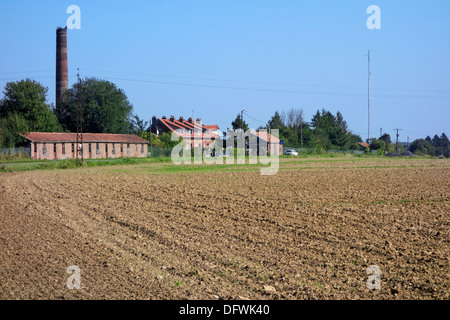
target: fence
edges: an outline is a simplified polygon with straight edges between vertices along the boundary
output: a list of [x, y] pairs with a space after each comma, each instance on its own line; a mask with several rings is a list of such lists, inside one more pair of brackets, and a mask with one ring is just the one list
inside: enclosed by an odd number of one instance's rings
[[149, 157], [169, 157], [171, 156], [172, 148], [165, 148], [153, 146], [151, 147], [149, 146], [148, 158]]
[[[316, 148], [292, 148], [283, 146], [283, 155], [288, 150], [294, 150], [301, 154], [308, 154], [312, 155], [316, 154], [320, 155], [321, 154], [363, 154], [366, 152], [359, 150], [328, 150]], [[170, 157], [171, 155], [172, 148], [165, 148], [153, 146], [154, 147], [149, 147], [148, 157]], [[237, 154], [235, 149], [233, 154]], [[376, 154], [376, 150], [371, 152]], [[248, 155], [248, 151], [246, 154]]]
[[317, 148], [292, 148], [283, 146], [283, 153], [284, 155], [287, 150], [294, 150], [302, 154], [331, 154], [335, 153], [346, 154], [364, 154], [365, 152], [361, 150], [328, 150]]
[[8, 148], [4, 149], [0, 149], [0, 157], [4, 158], [9, 157], [31, 157], [31, 149], [29, 148]]

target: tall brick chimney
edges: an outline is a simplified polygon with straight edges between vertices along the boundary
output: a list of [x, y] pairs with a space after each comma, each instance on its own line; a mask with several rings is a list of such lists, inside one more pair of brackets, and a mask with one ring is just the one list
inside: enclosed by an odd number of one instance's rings
[[58, 27], [56, 31], [56, 97], [55, 102], [56, 106], [56, 110], [59, 110], [64, 91], [68, 89], [68, 69], [67, 46], [67, 26], [64, 28]]

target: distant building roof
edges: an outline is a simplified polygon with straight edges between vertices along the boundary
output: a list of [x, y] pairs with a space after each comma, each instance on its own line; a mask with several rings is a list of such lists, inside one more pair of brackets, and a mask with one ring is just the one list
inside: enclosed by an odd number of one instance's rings
[[364, 142], [359, 142], [360, 145], [365, 148], [370, 146], [369, 145], [369, 144]]
[[[83, 142], [100, 143], [100, 142], [117, 143], [149, 143], [149, 141], [135, 135], [129, 134], [118, 134], [96, 133], [83, 133]], [[41, 132], [31, 132], [29, 133], [20, 135], [33, 142], [59, 143], [66, 142], [77, 142], [77, 133], [63, 133]]]
[[[205, 125], [201, 124], [201, 119], [197, 119], [197, 121], [193, 121], [191, 117], [187, 120], [184, 120], [184, 118], [180, 118], [179, 120], [172, 116], [168, 119], [164, 117], [159, 119], [160, 123], [161, 123], [171, 131], [176, 133], [178, 136], [182, 136], [186, 138], [192, 138], [201, 137], [204, 139], [215, 139], [219, 137], [214, 131], [218, 130], [220, 128], [216, 125]], [[181, 135], [177, 130], [181, 130]]]
[[219, 126], [217, 125], [204, 125], [205, 128], [209, 130], [219, 130]]
[[255, 132], [251, 132], [254, 134], [259, 138], [268, 142], [273, 143], [280, 143], [280, 139], [279, 139], [272, 135], [268, 133], [263, 131], [264, 132], [257, 131]]

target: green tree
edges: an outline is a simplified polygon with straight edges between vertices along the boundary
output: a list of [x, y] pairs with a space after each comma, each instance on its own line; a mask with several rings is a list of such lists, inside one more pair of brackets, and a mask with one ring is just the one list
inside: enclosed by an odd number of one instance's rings
[[314, 136], [313, 135], [313, 131], [310, 126], [308, 122], [303, 122], [301, 127], [298, 131], [297, 135], [298, 135], [299, 146], [303, 145], [303, 148], [314, 148], [315, 146], [313, 143]]
[[8, 82], [5, 86], [3, 99], [0, 102], [0, 118], [6, 118], [11, 114], [16, 114], [23, 118], [27, 123], [29, 131], [43, 131], [54, 132], [61, 131], [62, 129], [55, 115], [51, 106], [46, 103], [48, 88], [43, 86], [34, 80], [27, 79], [15, 82]]
[[388, 153], [392, 152], [396, 152], [395, 147], [396, 146], [392, 143], [390, 143], [386, 146], [386, 150]]
[[276, 111], [274, 115], [270, 120], [269, 120], [267, 125], [269, 129], [275, 129], [282, 130], [286, 127], [285, 126], [281, 117], [278, 111]]
[[351, 145], [354, 145], [354, 141], [357, 137], [350, 139], [346, 122], [340, 112], [337, 112], [336, 116], [322, 108], [322, 111], [317, 110], [311, 121], [311, 126], [314, 132], [315, 139], [318, 147], [326, 149], [339, 149], [344, 150], [349, 149]]
[[164, 147], [164, 143], [162, 142], [157, 134], [153, 133], [151, 133], [151, 145], [153, 146], [160, 147]]
[[0, 133], [2, 142], [2, 147], [8, 148], [12, 148], [14, 147], [23, 145], [27, 140], [18, 134], [23, 133], [29, 132], [29, 128], [27, 120], [24, 117], [17, 113], [13, 112], [14, 113], [8, 113], [7, 117], [0, 119], [0, 128], [2, 128], [2, 132]]
[[26, 139], [21, 136], [20, 137], [20, 133], [26, 133], [30, 131], [28, 121], [21, 115], [17, 113], [9, 113], [7, 117], [0, 119], [0, 127], [3, 128], [1, 133], [4, 147], [11, 148], [25, 145]]
[[244, 131], [247, 131], [249, 128], [247, 123], [242, 119], [240, 114], [239, 113], [236, 117], [236, 119], [231, 123], [233, 130], [235, 130], [243, 128]]
[[386, 145], [385, 141], [384, 141], [380, 139], [372, 139], [370, 146], [370, 149], [373, 150], [386, 150]]
[[360, 147], [359, 142], [362, 142], [362, 138], [358, 135], [351, 133], [353, 132], [348, 132], [348, 150], [360, 150]]
[[436, 156], [443, 155], [443, 150], [441, 138], [437, 134], [433, 137], [432, 142], [432, 143], [435, 149], [435, 154]]
[[171, 138], [171, 133], [165, 132], [159, 138], [162, 143], [162, 146], [165, 148], [172, 148], [178, 144], [182, 139], [181, 137], [178, 141], [172, 141]]
[[441, 137], [440, 138], [443, 150], [443, 155], [448, 158], [449, 156], [450, 158], [450, 143], [448, 138], [445, 133], [442, 133]]
[[418, 155], [429, 155], [434, 156], [435, 154], [435, 149], [434, 147], [428, 140], [424, 139], [418, 139], [414, 141], [413, 141], [410, 147], [409, 146], [409, 151]]
[[147, 138], [148, 140], [148, 134], [145, 134], [147, 129], [148, 129], [148, 121], [144, 121], [144, 119], [140, 119], [140, 118], [136, 113], [134, 116], [133, 114], [132, 120], [133, 130], [135, 134], [143, 138]]
[[386, 133], [384, 134], [378, 139], [384, 141], [385, 143], [386, 149], [388, 145], [392, 143], [391, 138], [389, 134]]
[[19, 81], [7, 83], [3, 92], [4, 96], [0, 102], [0, 126], [3, 130], [0, 132], [2, 145], [10, 148], [25, 143], [25, 139], [18, 134], [32, 131], [43, 132], [54, 132], [63, 131], [54, 112], [52, 107], [46, 103], [48, 88], [33, 80], [27, 79]]
[[[131, 118], [133, 107], [129, 101], [124, 91], [111, 82], [94, 78], [87, 78], [81, 81], [81, 98], [83, 109], [83, 131], [94, 133], [128, 133], [133, 131], [133, 125]], [[58, 110], [58, 115], [60, 122], [66, 130], [76, 132], [77, 127], [76, 118], [78, 104], [78, 84], [74, 84], [73, 87], [66, 91], [60, 110]]]

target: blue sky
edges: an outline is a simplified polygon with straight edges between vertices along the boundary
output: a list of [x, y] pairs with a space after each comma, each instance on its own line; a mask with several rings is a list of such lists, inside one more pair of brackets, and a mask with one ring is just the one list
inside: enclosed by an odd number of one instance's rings
[[[248, 109], [246, 119], [253, 129], [266, 123], [276, 110], [303, 109], [307, 121], [319, 108], [342, 113], [352, 131], [367, 139], [367, 50], [371, 49], [372, 85], [372, 137], [379, 137], [380, 128], [394, 137], [394, 128], [402, 128], [400, 140], [405, 141], [445, 132], [449, 135], [450, 103], [450, 48], [449, 1], [320, 0], [316, 1], [233, 0], [151, 1], [93, 1], [59, 0], [46, 1], [0, 0], [0, 86], [3, 90], [6, 82], [29, 78], [37, 80], [49, 88], [48, 103], [55, 103], [55, 49], [56, 27], [66, 25], [68, 6], [75, 4], [81, 8], [81, 29], [68, 31], [69, 84], [74, 85], [78, 67], [82, 77], [95, 77], [112, 81], [125, 91], [137, 114], [142, 118], [167, 115], [202, 117], [204, 124], [218, 124], [224, 131], [242, 109]], [[369, 15], [365, 11], [370, 4], [381, 7], [381, 30], [370, 30], [365, 26]]]

